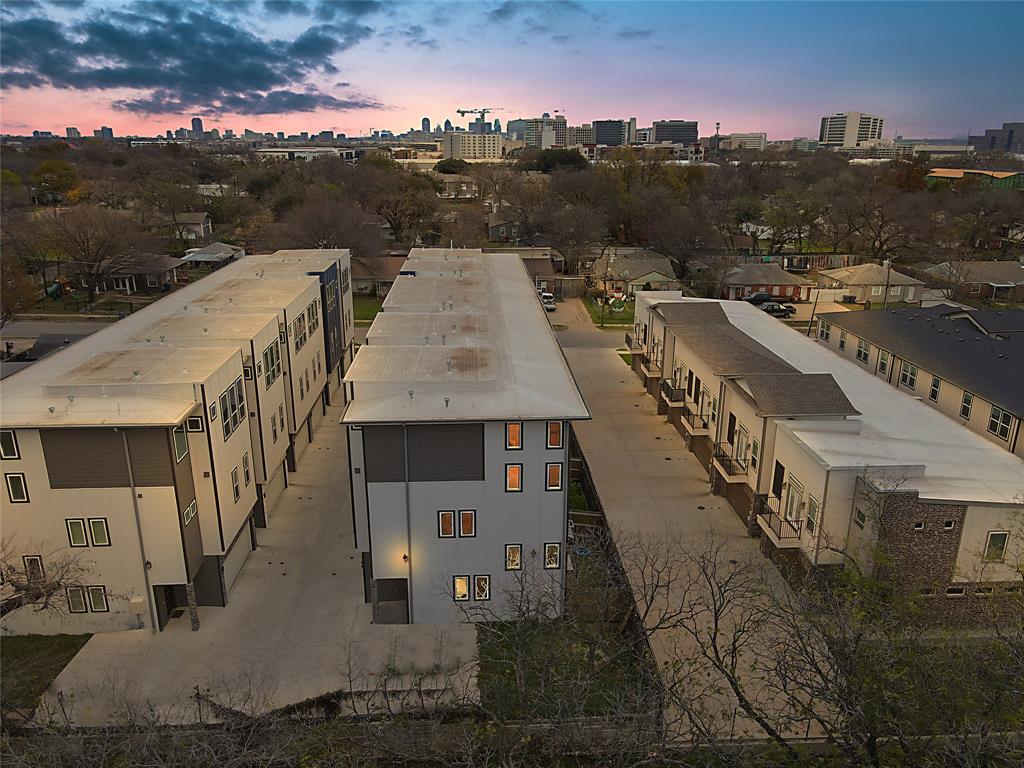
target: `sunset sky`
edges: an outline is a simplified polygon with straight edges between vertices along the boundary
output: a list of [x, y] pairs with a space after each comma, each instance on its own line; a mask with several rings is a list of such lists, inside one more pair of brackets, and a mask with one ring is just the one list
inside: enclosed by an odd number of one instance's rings
[[49, 0], [1, 1], [0, 62], [3, 70], [0, 127], [5, 134], [78, 127], [86, 136], [102, 124], [112, 126], [116, 135], [162, 133], [202, 116], [206, 127], [317, 132], [326, 129], [353, 135], [384, 128], [400, 132], [419, 125], [422, 117], [466, 125], [456, 108], [491, 107], [502, 121], [562, 110], [571, 124], [635, 116], [642, 127], [657, 119], [697, 119], [703, 136], [720, 120], [723, 132], [766, 131], [770, 138], [816, 137], [821, 114], [862, 110], [886, 117], [886, 136], [939, 137], [960, 135], [1024, 118], [1024, 79], [1019, 52], [1024, 21], [1024, 2], [843, 3], [647, 2], [444, 2], [386, 3], [373, 0], [268, 0], [205, 2]]

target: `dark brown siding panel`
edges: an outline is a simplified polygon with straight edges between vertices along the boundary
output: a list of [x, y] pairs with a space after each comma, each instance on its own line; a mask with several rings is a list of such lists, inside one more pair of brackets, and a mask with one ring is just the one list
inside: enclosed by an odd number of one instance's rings
[[408, 461], [410, 481], [482, 481], [484, 477], [484, 433], [482, 424], [433, 424], [429, 425], [413, 425], [408, 427]]
[[132, 475], [135, 485], [139, 487], [170, 486], [174, 484], [174, 478], [168, 430], [159, 428], [138, 428], [127, 430], [129, 449], [131, 459]]
[[364, 461], [366, 474], [366, 482], [405, 482], [405, 465], [403, 428], [399, 426], [368, 426], [363, 428]]
[[113, 429], [70, 429], [50, 430], [40, 430], [40, 437], [51, 489], [129, 487], [129, 482], [122, 435]]
[[[204, 558], [201, 535], [200, 519], [197, 513], [189, 524], [185, 526], [183, 516], [184, 510], [196, 499], [191, 463], [191, 454], [188, 454], [179, 462], [173, 464], [174, 483], [179, 508], [178, 512], [182, 529], [182, 536], [186, 568], [189, 580], [193, 580], [203, 563]], [[165, 433], [165, 441], [171, 437]]]

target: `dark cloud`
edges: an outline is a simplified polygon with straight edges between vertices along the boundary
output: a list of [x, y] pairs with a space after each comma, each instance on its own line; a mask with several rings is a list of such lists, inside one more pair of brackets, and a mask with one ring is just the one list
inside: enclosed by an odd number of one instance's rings
[[551, 37], [552, 41], [559, 43], [563, 43], [568, 41], [572, 37], [567, 34], [558, 34]]
[[310, 8], [308, 4], [302, 0], [263, 0], [263, 9], [268, 13], [275, 15], [288, 15], [305, 16], [310, 13]]
[[69, 9], [75, 9], [82, 8], [85, 4], [85, 0], [47, 0], [48, 4], [55, 7]]
[[309, 28], [293, 40], [264, 40], [219, 11], [222, 6], [196, 7], [163, 0], [149, 0], [113, 10], [102, 9], [67, 24], [40, 16], [6, 19], [0, 31], [0, 67], [6, 87], [23, 88], [47, 85], [63, 89], [136, 89], [144, 94], [115, 102], [118, 109], [156, 113], [199, 111], [257, 114], [324, 109], [356, 109], [378, 106], [371, 98], [340, 98], [308, 85], [310, 75], [338, 73], [330, 57], [351, 48], [374, 33], [370, 28], [350, 18]]
[[332, 20], [340, 18], [361, 18], [378, 12], [384, 9], [384, 4], [379, 0], [321, 0], [315, 10], [316, 17], [323, 20]]
[[500, 21], [510, 19], [526, 9], [529, 4], [520, 0], [506, 0], [487, 14], [493, 19]]
[[5, 0], [0, 7], [0, 11], [6, 17], [11, 17], [24, 15], [44, 10], [42, 4], [37, 0]]
[[650, 29], [624, 28], [617, 33], [617, 36], [622, 39], [645, 39], [650, 37], [654, 31]]

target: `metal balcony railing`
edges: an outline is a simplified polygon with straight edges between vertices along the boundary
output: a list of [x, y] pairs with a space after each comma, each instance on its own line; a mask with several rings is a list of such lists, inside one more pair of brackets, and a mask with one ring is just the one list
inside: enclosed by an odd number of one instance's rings
[[763, 519], [765, 523], [780, 541], [784, 540], [799, 539], [802, 529], [802, 519], [788, 519], [780, 514], [781, 501], [776, 497], [757, 493], [754, 497], [754, 510], [758, 518]]
[[692, 429], [708, 430], [708, 423], [707, 414], [700, 414], [693, 410], [690, 405], [685, 405], [682, 410], [681, 417]]
[[625, 335], [625, 344], [626, 348], [632, 351], [639, 350], [640, 346], [637, 341], [631, 333], [627, 332]]
[[746, 466], [731, 455], [732, 446], [727, 443], [717, 443], [714, 448], [713, 457], [729, 476], [742, 475], [746, 475]]
[[670, 380], [666, 380], [661, 383], [661, 391], [670, 402], [682, 404], [685, 400], [686, 393], [684, 388], [675, 387], [673, 382]]
[[643, 353], [641, 356], [641, 364], [649, 371], [660, 371], [661, 367], [660, 362], [647, 353]]

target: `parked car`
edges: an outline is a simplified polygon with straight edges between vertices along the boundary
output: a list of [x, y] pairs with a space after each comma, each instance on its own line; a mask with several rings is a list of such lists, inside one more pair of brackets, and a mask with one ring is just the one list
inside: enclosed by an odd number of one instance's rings
[[759, 307], [766, 313], [774, 317], [787, 318], [795, 314], [795, 308], [789, 305], [782, 304], [775, 302], [766, 302]]
[[551, 312], [556, 310], [556, 304], [555, 299], [553, 295], [549, 293], [546, 293], [542, 295], [541, 301], [543, 306], [546, 311]]
[[756, 292], [742, 298], [742, 300], [755, 305], [760, 305], [773, 300], [770, 293], [764, 292]]

